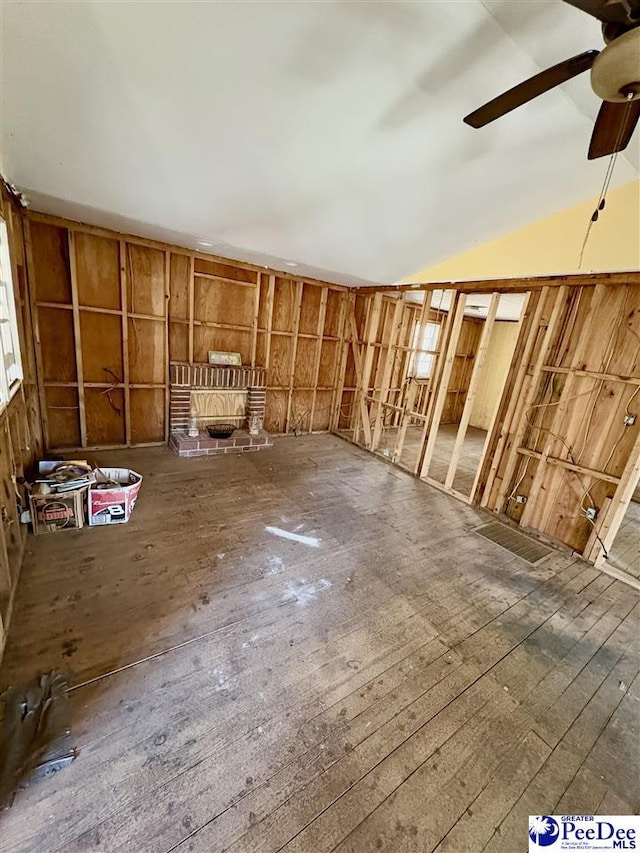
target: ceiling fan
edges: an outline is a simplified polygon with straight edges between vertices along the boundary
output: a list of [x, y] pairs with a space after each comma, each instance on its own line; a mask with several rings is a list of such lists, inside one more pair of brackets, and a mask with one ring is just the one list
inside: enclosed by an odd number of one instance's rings
[[624, 150], [628, 145], [640, 117], [640, 0], [563, 0], [596, 18], [602, 23], [603, 37], [606, 45], [602, 51], [589, 50], [545, 70], [500, 95], [465, 117], [464, 122], [475, 128], [479, 128], [585, 71], [591, 68], [591, 85], [594, 92], [603, 101], [596, 120], [589, 148], [588, 159], [594, 159]]

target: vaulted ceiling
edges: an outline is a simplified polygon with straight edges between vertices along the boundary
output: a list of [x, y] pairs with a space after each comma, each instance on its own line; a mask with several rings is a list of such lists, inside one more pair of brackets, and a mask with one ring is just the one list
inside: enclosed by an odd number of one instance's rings
[[[602, 48], [598, 22], [559, 0], [449, 0], [421, 2], [83, 2], [4, 2], [2, 6], [2, 172], [28, 193], [35, 208], [189, 246], [208, 241], [211, 252], [279, 267], [296, 264], [298, 272], [352, 284], [393, 281], [598, 193], [607, 163], [586, 160], [588, 141], [599, 104], [585, 74], [479, 131], [462, 124], [465, 113], [540, 69], [589, 48]], [[631, 181], [639, 175], [638, 132], [629, 150], [618, 159], [613, 185]]]

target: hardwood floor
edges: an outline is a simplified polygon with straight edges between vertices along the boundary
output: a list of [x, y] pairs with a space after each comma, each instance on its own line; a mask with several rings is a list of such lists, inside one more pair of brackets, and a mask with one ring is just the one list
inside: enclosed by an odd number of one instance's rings
[[[487, 431], [472, 427], [468, 427], [453, 484], [455, 490], [465, 495], [470, 495], [481, 459], [487, 435]], [[445, 482], [459, 426], [458, 424], [442, 424], [439, 429], [428, 476], [442, 484]], [[414, 472], [423, 443], [423, 430], [421, 426], [412, 425], [407, 428], [402, 450], [398, 463], [400, 467], [410, 472]], [[396, 444], [398, 429], [394, 427], [387, 427], [383, 432], [376, 454], [388, 458], [393, 454]], [[341, 434], [348, 440], [352, 440], [353, 432], [344, 430]]]
[[129, 525], [30, 538], [1, 677], [2, 684], [29, 679], [38, 669], [68, 668], [72, 683], [73, 743], [81, 750], [73, 765], [19, 793], [12, 809], [0, 816], [1, 849], [16, 853], [77, 853], [84, 851], [151, 853], [386, 851], [519, 853], [526, 850], [528, 814], [635, 812], [639, 808], [640, 600], [636, 591], [563, 552], [533, 568], [471, 532], [486, 516], [333, 435], [277, 439], [273, 451], [218, 458], [179, 459], [163, 448], [99, 454], [101, 463], [130, 466], [144, 475], [139, 502]]

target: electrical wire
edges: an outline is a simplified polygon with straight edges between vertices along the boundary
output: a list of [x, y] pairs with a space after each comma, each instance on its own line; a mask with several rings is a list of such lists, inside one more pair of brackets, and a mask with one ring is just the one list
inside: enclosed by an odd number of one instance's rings
[[627, 103], [625, 109], [624, 117], [620, 122], [613, 152], [610, 157], [598, 200], [596, 207], [589, 221], [580, 251], [579, 257], [578, 268], [582, 268], [584, 254], [594, 222], [598, 222], [599, 214], [605, 207], [606, 201], [606, 197], [613, 174], [618, 154], [618, 149], [627, 126], [627, 122], [630, 112], [633, 94], [629, 94]]

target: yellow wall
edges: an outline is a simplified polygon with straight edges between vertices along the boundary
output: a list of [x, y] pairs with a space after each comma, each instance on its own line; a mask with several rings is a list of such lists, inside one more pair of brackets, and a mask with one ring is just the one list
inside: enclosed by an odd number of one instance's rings
[[518, 324], [514, 322], [496, 322], [492, 330], [485, 360], [480, 376], [470, 420], [470, 425], [486, 430], [490, 427], [492, 416], [498, 404], [517, 341], [519, 328]]
[[577, 265], [586, 228], [598, 198], [596, 198], [557, 213], [524, 228], [479, 246], [462, 254], [425, 269], [406, 279], [405, 282], [467, 280], [594, 272], [638, 270], [640, 266], [640, 181], [634, 181], [608, 193], [605, 209], [592, 228], [581, 268]]

